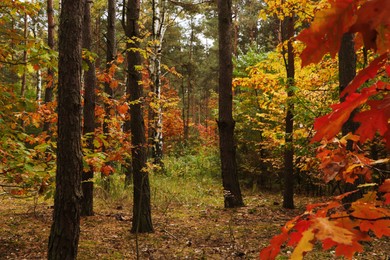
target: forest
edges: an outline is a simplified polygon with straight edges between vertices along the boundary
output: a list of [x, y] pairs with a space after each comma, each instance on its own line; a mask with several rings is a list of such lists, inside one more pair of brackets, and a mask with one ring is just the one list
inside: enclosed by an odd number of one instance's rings
[[0, 259], [329, 259], [390, 259], [390, 0], [1, 0], [0, 5]]

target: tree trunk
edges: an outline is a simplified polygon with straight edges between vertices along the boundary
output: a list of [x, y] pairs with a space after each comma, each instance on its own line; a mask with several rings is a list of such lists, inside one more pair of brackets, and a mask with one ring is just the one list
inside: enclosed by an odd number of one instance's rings
[[[84, 110], [83, 108], [84, 123], [83, 134], [86, 135], [88, 149], [94, 152], [94, 143], [93, 145], [95, 126], [95, 89], [96, 85], [95, 64], [88, 59], [83, 60], [88, 66], [88, 70], [84, 72]], [[94, 174], [94, 170], [91, 164], [89, 172], [83, 172], [82, 179], [82, 187], [83, 195], [81, 203], [81, 216], [93, 216], [93, 183], [92, 179]], [[90, 8], [91, 2], [85, 1], [84, 19], [83, 28], [83, 48], [91, 52], [92, 44], [91, 19]]]
[[132, 162], [134, 189], [133, 218], [131, 233], [138, 233], [153, 232], [152, 220], [151, 216], [150, 193], [149, 177], [146, 168], [147, 153], [144, 122], [142, 105], [141, 103], [143, 95], [142, 96], [143, 89], [140, 83], [141, 79], [141, 75], [138, 69], [141, 65], [141, 57], [139, 51], [133, 51], [140, 48], [138, 38], [140, 37], [139, 32], [139, 24], [140, 0], [129, 0], [127, 4], [126, 19], [126, 36], [134, 41], [127, 42], [127, 48], [128, 76], [126, 93], [129, 99], [131, 120], [125, 123], [131, 128], [132, 158]]
[[[339, 52], [339, 88], [340, 94], [344, 90], [349, 83], [353, 80], [356, 75], [356, 61], [357, 59], [354, 47], [353, 34], [347, 33], [343, 35], [342, 41]], [[356, 130], [357, 124], [350, 119], [342, 126], [342, 134], [345, 135]], [[339, 101], [343, 102], [346, 98], [343, 98]]]
[[57, 153], [56, 190], [54, 201], [53, 223], [51, 229], [48, 246], [48, 259], [76, 259], [80, 228], [80, 202], [82, 194], [81, 187], [81, 179], [83, 167], [82, 161], [81, 140], [81, 73], [82, 63], [81, 50], [84, 1], [76, 0], [62, 0], [59, 33], [59, 58], [58, 107], [58, 130]]
[[[53, 0], [47, 0], [47, 6], [48, 28], [48, 40], [47, 38], [49, 48], [53, 50], [55, 45], [54, 42], [54, 30], [55, 28], [54, 17]], [[45, 90], [44, 103], [47, 104], [53, 101], [53, 96], [54, 76], [54, 72], [53, 68], [49, 67], [47, 73], [47, 81]], [[47, 121], [44, 122], [43, 131], [44, 131], [48, 133], [50, 128], [50, 123]]]
[[242, 197], [237, 174], [236, 151], [234, 140], [234, 130], [235, 122], [232, 115], [232, 73], [233, 71], [232, 56], [231, 30], [232, 26], [232, 4], [231, 0], [218, 0], [218, 12], [219, 46], [219, 114], [218, 125], [220, 141], [220, 152], [222, 177], [224, 192], [224, 204], [226, 208], [240, 207], [244, 205]]
[[27, 53], [28, 35], [28, 17], [26, 12], [24, 15], [24, 44], [23, 57], [24, 67], [21, 84], [21, 97], [23, 97], [25, 96], [27, 80]]
[[295, 73], [294, 56], [292, 42], [292, 38], [294, 35], [294, 21], [293, 16], [289, 17], [286, 17], [283, 23], [283, 27], [282, 33], [283, 41], [288, 40], [286, 69], [287, 73], [287, 108], [285, 120], [285, 139], [284, 162], [284, 186], [283, 207], [285, 208], [294, 209], [294, 203], [293, 198], [294, 194], [293, 192], [294, 186], [294, 164], [293, 129], [294, 105], [292, 99], [294, 95], [293, 87], [295, 83], [294, 82]]
[[[340, 93], [344, 90], [351, 81], [355, 78], [356, 74], [356, 61], [357, 59], [354, 47], [353, 34], [349, 33], [343, 34], [343, 36], [339, 52], [338, 54], [339, 58], [339, 89]], [[352, 119], [357, 110], [354, 110], [351, 114], [349, 119], [343, 124], [342, 129], [342, 135], [344, 136], [351, 132], [353, 133], [358, 127], [358, 123], [354, 123]], [[343, 200], [344, 203], [350, 203], [362, 197], [362, 193], [358, 192], [345, 197]], [[353, 184], [349, 183], [345, 183], [345, 193], [356, 189], [358, 184], [359, 180]], [[348, 140], [347, 145], [347, 150], [352, 150], [353, 141]], [[339, 100], [342, 102], [345, 100], [345, 96]]]
[[[116, 0], [108, 0], [108, 9], [107, 24], [106, 47], [106, 73], [109, 73], [109, 71], [112, 66], [117, 54], [116, 45], [116, 31], [115, 24], [116, 20], [115, 18], [116, 10], [115, 8], [116, 4]], [[108, 144], [109, 142], [109, 127], [108, 122], [111, 116], [110, 110], [112, 109], [111, 104], [106, 102], [104, 105], [105, 109], [105, 118], [103, 124], [103, 131], [104, 135], [107, 139]], [[110, 181], [109, 176], [107, 176], [103, 173], [101, 173], [102, 182], [104, 190], [108, 193], [110, 186]], [[104, 91], [110, 100], [113, 98], [113, 90], [110, 85], [110, 82], [105, 82], [104, 87]], [[104, 153], [110, 148], [103, 145], [102, 149]]]
[[[148, 107], [152, 110], [150, 114], [153, 124], [149, 126], [151, 135], [149, 137], [151, 140], [151, 146], [153, 163], [160, 166], [163, 166], [162, 157], [163, 159], [163, 129], [162, 114], [161, 91], [161, 66], [162, 48], [162, 44], [166, 29], [165, 20], [166, 12], [165, 8], [166, 0], [153, 0], [152, 5], [153, 15], [152, 32], [153, 52], [150, 57], [150, 63], [149, 67], [152, 85], [151, 91], [153, 92], [153, 97], [151, 101], [155, 104], [154, 108]], [[162, 11], [160, 6], [164, 7]]]

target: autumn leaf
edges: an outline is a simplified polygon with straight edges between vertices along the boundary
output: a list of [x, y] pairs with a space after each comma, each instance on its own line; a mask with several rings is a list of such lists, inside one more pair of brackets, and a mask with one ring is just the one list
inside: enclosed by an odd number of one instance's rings
[[111, 166], [107, 165], [105, 165], [101, 167], [101, 171], [104, 175], [109, 176], [112, 172], [113, 174], [114, 170]]
[[350, 32], [360, 32], [363, 36], [364, 43], [366, 48], [376, 50], [380, 53], [387, 52], [388, 50], [389, 37], [390, 13], [390, 1], [386, 0], [371, 0], [365, 2], [359, 9], [356, 14], [358, 18], [357, 19], [355, 24], [350, 28]]
[[302, 233], [302, 237], [298, 244], [295, 248], [291, 256], [291, 259], [294, 260], [303, 259], [303, 256], [308, 252], [312, 250], [314, 245], [313, 244], [311, 241], [315, 238], [314, 237], [313, 229], [311, 228]]
[[352, 259], [353, 255], [357, 252], [363, 252], [363, 248], [361, 244], [360, 245], [357, 241], [353, 241], [351, 245], [343, 244], [337, 244], [335, 251], [335, 255], [338, 256], [343, 256], [349, 259]]
[[313, 228], [317, 229], [316, 237], [319, 241], [320, 240], [330, 239], [339, 244], [344, 244], [348, 245], [352, 244], [352, 241], [354, 237], [354, 234], [350, 231], [345, 228], [336, 225], [335, 221], [331, 221], [327, 218], [315, 218], [313, 224]]
[[333, 110], [330, 114], [320, 117], [315, 120], [314, 127], [317, 131], [314, 137], [312, 138], [311, 143], [315, 142], [320, 141], [324, 138], [328, 140], [332, 138], [339, 133], [342, 126], [348, 119], [352, 111], [359, 106], [365, 103], [369, 97], [377, 92], [375, 86], [371, 86], [373, 87], [363, 89], [362, 93], [354, 93], [348, 96], [344, 102], [338, 104], [332, 105], [332, 110]]
[[388, 129], [388, 117], [386, 117], [384, 111], [373, 108], [373, 109], [356, 114], [353, 120], [360, 123], [360, 125], [356, 132], [357, 135], [360, 135], [360, 140], [363, 144], [367, 139], [372, 140], [376, 132], [383, 136]]
[[302, 63], [302, 67], [312, 63], [318, 63], [326, 53], [330, 53], [333, 58], [339, 51], [343, 34], [349, 30], [356, 20], [355, 12], [357, 7], [354, 0], [329, 0], [331, 8], [319, 11], [315, 15], [314, 20], [309, 28], [302, 31], [297, 37], [297, 39], [305, 43], [306, 47], [301, 55]]
[[389, 56], [387, 54], [383, 54], [372, 61], [367, 67], [360, 71], [347, 87], [340, 93], [340, 97], [343, 97], [347, 95], [351, 95], [353, 93], [364, 83], [368, 80], [374, 78], [377, 74], [379, 69], [384, 65], [386, 60]]
[[286, 232], [282, 232], [282, 233], [276, 236], [275, 236], [271, 239], [270, 246], [267, 247], [263, 249], [260, 253], [260, 259], [263, 260], [270, 260], [275, 259], [278, 254], [279, 254], [281, 245], [288, 239], [288, 233]]
[[390, 236], [390, 220], [386, 219], [379, 219], [381, 220], [371, 221], [363, 220], [359, 226], [361, 231], [367, 232], [370, 230], [372, 230], [378, 238], [382, 238], [384, 236]]
[[390, 179], [386, 179], [379, 188], [378, 190], [381, 192], [388, 193], [390, 193]]
[[119, 105], [117, 106], [117, 110], [120, 114], [124, 115], [122, 114], [126, 114], [129, 108], [127, 104], [122, 104], [124, 105]]

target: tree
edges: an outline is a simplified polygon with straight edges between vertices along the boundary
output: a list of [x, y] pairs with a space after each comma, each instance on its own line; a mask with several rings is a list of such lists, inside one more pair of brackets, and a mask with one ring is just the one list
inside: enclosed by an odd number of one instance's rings
[[[116, 0], [108, 0], [107, 21], [106, 49], [106, 64], [105, 68], [107, 74], [109, 74], [114, 62], [117, 55], [116, 40], [116, 25], [115, 27], [116, 18], [115, 20], [116, 14]], [[111, 87], [111, 80], [104, 82], [104, 91], [107, 96], [108, 101], [105, 104], [104, 111], [105, 109], [105, 117], [103, 123], [103, 132], [106, 138], [109, 138], [109, 126], [108, 122], [110, 119], [111, 113], [109, 112], [113, 109], [111, 101], [113, 97], [113, 90]], [[107, 192], [110, 186], [109, 177], [104, 172], [101, 175], [103, 182], [103, 187]], [[103, 152], [107, 152], [110, 148], [103, 144]], [[130, 178], [128, 174], [127, 177], [126, 182], [128, 182]], [[124, 130], [127, 131], [127, 129]]]
[[[50, 49], [54, 50], [55, 45], [54, 42], [54, 36], [55, 26], [54, 17], [53, 0], [47, 0], [47, 13], [48, 27], [47, 42]], [[47, 104], [53, 101], [54, 76], [55, 75], [54, 71], [52, 67], [49, 67], [47, 73], [47, 79], [44, 98], [44, 103]], [[48, 121], [44, 121], [43, 131], [49, 132], [50, 124]]]
[[76, 259], [80, 228], [80, 202], [82, 194], [81, 189], [81, 177], [83, 169], [81, 145], [81, 72], [82, 58], [81, 54], [82, 34], [82, 27], [85, 1], [75, 0], [63, 0], [61, 4], [61, 10], [59, 32], [59, 61], [58, 96], [58, 130], [57, 153], [56, 190], [54, 200], [54, 205], [53, 222], [51, 228], [48, 246], [48, 259]]
[[126, 20], [124, 24], [125, 32], [128, 38], [127, 43], [127, 64], [128, 76], [126, 92], [130, 106], [130, 121], [126, 122], [126, 127], [131, 129], [131, 137], [132, 151], [131, 149], [134, 190], [133, 191], [133, 218], [131, 232], [138, 233], [153, 232], [153, 228], [151, 214], [149, 177], [146, 168], [147, 155], [146, 146], [145, 130], [142, 105], [143, 89], [141, 83], [141, 75], [139, 69], [141, 65], [140, 46], [139, 42], [140, 38], [139, 27], [140, 5], [140, 0], [128, 0], [126, 7]]
[[[87, 141], [87, 149], [94, 150], [93, 137], [95, 129], [95, 89], [96, 85], [95, 64], [87, 55], [85, 62], [89, 68], [84, 73], [84, 110], [83, 108], [84, 124], [83, 133], [86, 137]], [[83, 172], [82, 179], [82, 187], [83, 195], [81, 203], [81, 216], [93, 216], [93, 183], [92, 179], [94, 174], [94, 170], [92, 164], [87, 171]], [[91, 18], [90, 9], [91, 1], [86, 0], [85, 3], [84, 17], [82, 39], [82, 44], [85, 51], [91, 51], [92, 46], [91, 23]]]
[[167, 27], [168, 14], [167, 11], [167, 0], [152, 0], [152, 51], [150, 55], [150, 63], [149, 67], [153, 97], [152, 101], [155, 108], [151, 108], [150, 118], [154, 124], [149, 126], [151, 135], [149, 137], [151, 140], [152, 157], [155, 165], [163, 166], [162, 157], [163, 159], [163, 131], [161, 89], [161, 66], [162, 48], [162, 44]]
[[[282, 35], [283, 45], [286, 40], [287, 42], [287, 51], [283, 50], [283, 54], [287, 76], [287, 94], [288, 96], [286, 105], [287, 109], [285, 119], [285, 137], [284, 160], [284, 186], [283, 207], [293, 209], [294, 207], [293, 197], [294, 175], [294, 149], [293, 142], [294, 106], [293, 101], [294, 91], [293, 89], [295, 84], [294, 81], [295, 73], [294, 56], [294, 52], [292, 44], [292, 38], [294, 35], [294, 16], [292, 13], [291, 16], [283, 18], [285, 19], [282, 22]], [[287, 58], [285, 57], [287, 53]]]
[[234, 130], [235, 122], [232, 115], [232, 74], [233, 70], [232, 55], [231, 29], [232, 25], [232, 5], [231, 0], [218, 0], [218, 13], [219, 57], [219, 112], [218, 125], [220, 140], [220, 151], [221, 163], [222, 179], [224, 191], [224, 204], [226, 208], [240, 207], [244, 205], [238, 180], [237, 171], [236, 154], [234, 140]]

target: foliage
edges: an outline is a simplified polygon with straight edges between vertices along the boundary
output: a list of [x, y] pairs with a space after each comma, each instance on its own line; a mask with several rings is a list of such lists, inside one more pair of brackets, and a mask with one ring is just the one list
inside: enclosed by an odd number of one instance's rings
[[[380, 136], [389, 149], [389, 122], [388, 96], [389, 84], [387, 80], [389, 74], [389, 43], [390, 29], [389, 2], [380, 0], [364, 1], [340, 0], [329, 0], [330, 8], [318, 12], [310, 28], [304, 30], [297, 38], [306, 44], [306, 48], [301, 55], [303, 66], [313, 62], [319, 62], [325, 53], [329, 53], [334, 56], [338, 51], [343, 34], [347, 32], [356, 32], [363, 38], [365, 46], [374, 50], [379, 56], [360, 72], [341, 94], [341, 98], [346, 95], [345, 101], [339, 104], [332, 105], [332, 113], [316, 119], [314, 127], [317, 131], [311, 142], [322, 141], [324, 145], [319, 148], [318, 156], [321, 161], [325, 181], [329, 181], [335, 178], [352, 183], [360, 174], [367, 183], [359, 186], [364, 196], [351, 202], [345, 198], [359, 191], [352, 191], [336, 197], [331, 202], [308, 205], [306, 212], [290, 221], [282, 228], [282, 233], [271, 240], [271, 245], [261, 251], [260, 259], [274, 259], [279, 252], [281, 245], [285, 244], [296, 247], [291, 257], [295, 259], [300, 259], [308, 252], [312, 250], [315, 243], [321, 241], [322, 248], [326, 250], [335, 247], [337, 256], [344, 256], [351, 259], [355, 253], [363, 251], [362, 241], [370, 241], [372, 236], [380, 238], [384, 236], [390, 236], [389, 179], [382, 180], [379, 184], [373, 183], [372, 172], [372, 164], [387, 163], [387, 159], [375, 161], [369, 159], [363, 154], [358, 152], [359, 146], [369, 139], [373, 139], [376, 133]], [[353, 120], [360, 123], [355, 135], [350, 134], [337, 142], [336, 149], [330, 150], [325, 148], [328, 141], [338, 134], [342, 126], [348, 119], [355, 108], [362, 109], [353, 116]], [[353, 150], [347, 150], [346, 146], [348, 141], [353, 143]], [[363, 85], [367, 79], [371, 79], [368, 83]]]

